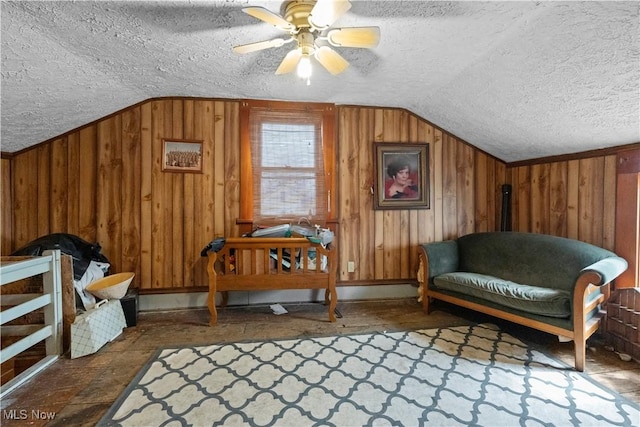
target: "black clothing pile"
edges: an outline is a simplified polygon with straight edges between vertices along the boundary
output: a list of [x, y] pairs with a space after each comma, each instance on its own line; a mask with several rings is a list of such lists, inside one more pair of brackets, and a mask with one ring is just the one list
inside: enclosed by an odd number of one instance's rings
[[75, 235], [63, 233], [56, 233], [39, 237], [11, 254], [13, 256], [41, 256], [44, 251], [49, 250], [60, 250], [62, 254], [70, 255], [73, 259], [74, 280], [80, 280], [92, 261], [104, 263], [109, 263], [109, 261], [101, 252], [101, 247], [98, 243], [92, 244]]

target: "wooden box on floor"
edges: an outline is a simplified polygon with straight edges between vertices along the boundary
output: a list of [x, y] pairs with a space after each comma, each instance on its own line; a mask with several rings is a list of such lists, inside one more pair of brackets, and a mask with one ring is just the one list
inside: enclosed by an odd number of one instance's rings
[[607, 304], [606, 309], [607, 313], [606, 332], [607, 339], [612, 345], [617, 352], [630, 355], [633, 359], [640, 363], [640, 289], [636, 288], [625, 288], [614, 291], [611, 298]]

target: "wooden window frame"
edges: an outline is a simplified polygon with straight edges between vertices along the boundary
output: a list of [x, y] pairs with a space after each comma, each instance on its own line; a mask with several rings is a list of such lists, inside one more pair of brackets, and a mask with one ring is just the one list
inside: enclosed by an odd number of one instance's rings
[[617, 179], [615, 252], [629, 262], [629, 268], [619, 276], [615, 282], [616, 288], [640, 287], [640, 149], [619, 152], [617, 156]]
[[241, 233], [251, 232], [254, 227], [253, 172], [251, 146], [251, 133], [250, 124], [251, 110], [255, 108], [297, 112], [305, 111], [320, 112], [322, 116], [322, 140], [325, 181], [327, 201], [326, 222], [323, 226], [330, 227], [337, 222], [337, 217], [336, 146], [336, 110], [334, 104], [322, 103], [309, 103], [274, 101], [255, 100], [242, 100], [240, 106], [240, 114], [239, 118], [240, 132], [240, 216], [237, 220]]

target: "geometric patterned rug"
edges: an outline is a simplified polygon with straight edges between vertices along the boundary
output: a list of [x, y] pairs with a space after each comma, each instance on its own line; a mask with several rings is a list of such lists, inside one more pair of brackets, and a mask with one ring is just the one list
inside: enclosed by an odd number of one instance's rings
[[579, 425], [583, 426], [640, 425], [640, 406], [598, 384], [586, 375], [500, 331], [495, 325], [482, 325], [397, 332], [267, 341], [229, 343], [159, 350], [113, 405], [98, 425], [147, 426], [209, 425], [278, 426], [348, 426], [364, 425], [411, 426], [426, 425], [441, 426], [465, 425], [506, 426]]

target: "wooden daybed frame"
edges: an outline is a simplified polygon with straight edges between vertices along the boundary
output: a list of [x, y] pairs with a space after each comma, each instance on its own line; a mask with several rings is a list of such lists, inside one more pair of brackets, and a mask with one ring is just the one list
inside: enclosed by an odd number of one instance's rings
[[[226, 306], [228, 299], [228, 291], [277, 290], [290, 289], [325, 289], [325, 302], [328, 306], [329, 321], [336, 322], [335, 311], [337, 301], [336, 284], [337, 263], [335, 247], [327, 248], [303, 238], [238, 237], [240, 238], [226, 238], [223, 248], [217, 252], [209, 251], [207, 269], [209, 281], [208, 306], [211, 315], [210, 322], [211, 327], [217, 323], [216, 292], [222, 292], [222, 307]], [[299, 262], [298, 268], [288, 268], [287, 254], [295, 254]], [[326, 257], [326, 264], [323, 270], [322, 257]]]

